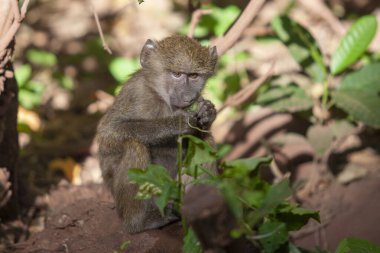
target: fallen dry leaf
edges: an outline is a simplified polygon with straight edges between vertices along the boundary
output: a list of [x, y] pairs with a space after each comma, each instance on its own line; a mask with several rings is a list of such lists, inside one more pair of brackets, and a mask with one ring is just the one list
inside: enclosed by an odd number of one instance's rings
[[81, 183], [81, 178], [80, 176], [81, 168], [80, 164], [76, 163], [72, 158], [67, 158], [63, 159], [55, 159], [50, 162], [48, 166], [49, 170], [54, 171], [62, 171], [66, 179], [70, 182], [75, 185], [80, 185]]
[[23, 123], [24, 123], [29, 126], [31, 130], [36, 131], [38, 131], [41, 127], [41, 122], [40, 118], [37, 113], [33, 112], [35, 111], [28, 110], [20, 106], [18, 112], [18, 122]]

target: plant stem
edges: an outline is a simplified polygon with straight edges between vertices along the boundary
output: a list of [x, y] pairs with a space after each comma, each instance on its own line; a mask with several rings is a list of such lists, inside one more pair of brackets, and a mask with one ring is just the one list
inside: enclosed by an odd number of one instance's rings
[[186, 235], [188, 229], [186, 221], [181, 211], [182, 209], [183, 202], [184, 188], [182, 180], [182, 159], [183, 145], [182, 147], [183, 136], [179, 136], [177, 141], [178, 143], [177, 159], [178, 177], [178, 187], [179, 197], [178, 195], [179, 203], [179, 211], [181, 215], [181, 219], [182, 227], [184, 235]]
[[182, 143], [182, 136], [179, 136], [177, 141], [178, 141], [177, 161], [178, 175], [178, 181], [179, 201], [180, 209], [182, 205], [182, 196], [183, 198], [182, 189], [182, 148], [183, 150]]
[[322, 108], [325, 113], [328, 110], [327, 106], [329, 93], [329, 88], [328, 90], [329, 86], [330, 76], [328, 75], [324, 81], [323, 85], [323, 89], [322, 104]]

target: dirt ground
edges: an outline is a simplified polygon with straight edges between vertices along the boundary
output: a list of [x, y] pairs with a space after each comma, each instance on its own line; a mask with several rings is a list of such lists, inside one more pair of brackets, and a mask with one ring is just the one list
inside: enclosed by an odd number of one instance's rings
[[[139, 253], [151, 252], [174, 253], [181, 252], [182, 239], [180, 223], [175, 223], [162, 229], [149, 231], [133, 235], [126, 233], [116, 213], [114, 204], [108, 191], [101, 185], [71, 187], [69, 186], [61, 186], [50, 194], [52, 201], [45, 229], [38, 233], [34, 234], [25, 242], [14, 245], [6, 252], [23, 253], [39, 253], [77, 252], [92, 253], [117, 251], [124, 242], [131, 241], [124, 252]], [[345, 186], [332, 184], [321, 193], [310, 198], [307, 204], [321, 210], [322, 219], [320, 224], [313, 222], [300, 231], [293, 235], [296, 245], [313, 250], [317, 245], [323, 248], [333, 251], [342, 239], [348, 237], [356, 237], [369, 240], [376, 244], [380, 245], [380, 227], [376, 225], [380, 219], [379, 208], [380, 210], [380, 173], [369, 176]]]
[[313, 222], [312, 226], [307, 226], [296, 235], [295, 242], [297, 246], [313, 249], [318, 245], [324, 249], [328, 249], [333, 252], [342, 239], [348, 237], [355, 237], [368, 240], [380, 246], [380, 227], [377, 225], [380, 219], [380, 174], [374, 174], [345, 186], [335, 184], [330, 186], [322, 193], [313, 197], [308, 201], [320, 207], [322, 219], [320, 225]]
[[8, 252], [22, 253], [43, 252], [84, 252], [88, 253], [105, 252], [112, 252], [117, 251], [124, 242], [131, 241], [125, 252], [179, 252], [182, 244], [181, 239], [181, 227], [179, 223], [173, 224], [162, 229], [150, 231], [134, 235], [130, 235], [124, 231], [123, 226], [116, 213], [114, 204], [108, 191], [104, 189], [102, 185], [71, 187], [63, 186], [52, 192], [50, 196], [53, 200], [50, 213], [46, 223], [46, 227], [42, 232], [32, 235], [30, 239], [26, 242], [14, 245]]

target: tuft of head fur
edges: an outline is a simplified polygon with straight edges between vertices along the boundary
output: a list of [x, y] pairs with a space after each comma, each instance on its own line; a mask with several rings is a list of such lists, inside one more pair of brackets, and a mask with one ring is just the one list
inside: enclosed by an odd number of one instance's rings
[[155, 54], [158, 58], [157, 60], [161, 62], [168, 70], [177, 72], [186, 73], [196, 73], [208, 75], [213, 75], [215, 67], [217, 61], [217, 57], [216, 53], [213, 54], [211, 48], [202, 46], [195, 40], [186, 36], [173, 35], [175, 36], [168, 37], [160, 41], [156, 42]]

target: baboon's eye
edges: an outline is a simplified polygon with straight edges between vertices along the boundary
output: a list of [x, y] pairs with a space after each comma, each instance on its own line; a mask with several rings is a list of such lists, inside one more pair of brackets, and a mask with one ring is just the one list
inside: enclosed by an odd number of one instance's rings
[[182, 75], [182, 73], [178, 72], [172, 72], [173, 77], [178, 78], [180, 78]]
[[196, 73], [192, 73], [187, 76], [191, 79], [196, 79], [200, 76]]

